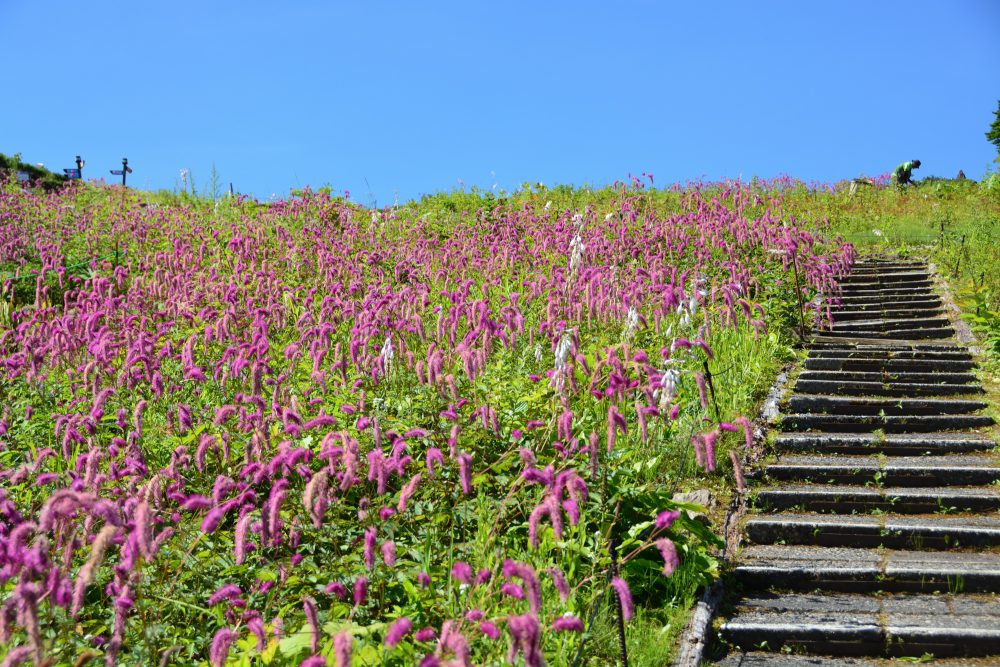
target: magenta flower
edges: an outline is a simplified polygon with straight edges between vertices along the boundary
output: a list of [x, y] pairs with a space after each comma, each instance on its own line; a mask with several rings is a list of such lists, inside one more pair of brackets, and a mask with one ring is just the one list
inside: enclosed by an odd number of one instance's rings
[[437, 634], [436, 630], [430, 627], [424, 627], [417, 631], [415, 635], [415, 640], [419, 642], [428, 642], [433, 641], [437, 638]]
[[479, 623], [478, 627], [481, 632], [492, 640], [495, 641], [501, 638], [501, 632], [495, 624], [486, 620], [484, 620]]
[[473, 574], [472, 569], [468, 564], [463, 561], [458, 561], [452, 566], [451, 574], [452, 578], [464, 584], [473, 584]]
[[614, 577], [611, 582], [613, 588], [616, 594], [622, 610], [622, 614], [625, 620], [630, 620], [634, 614], [634, 606], [630, 590], [628, 584], [622, 579], [618, 577]]
[[349, 632], [345, 631], [336, 635], [334, 639], [334, 648], [336, 664], [337, 667], [351, 667], [351, 663], [353, 643], [353, 637]]
[[366, 529], [364, 537], [364, 552], [363, 556], [366, 569], [373, 570], [375, 563], [375, 554], [377, 542], [377, 530], [373, 525]]
[[382, 544], [381, 549], [383, 559], [386, 565], [391, 568], [396, 564], [396, 547], [394, 541], [388, 540]]
[[228, 584], [221, 587], [210, 596], [206, 605], [210, 607], [218, 604], [222, 601], [238, 597], [243, 593], [239, 586], [232, 584]]
[[578, 618], [571, 615], [558, 617], [552, 624], [552, 629], [557, 632], [582, 632], [584, 629], [584, 623]]
[[413, 623], [407, 617], [401, 617], [392, 624], [387, 632], [384, 643], [389, 647], [395, 647], [401, 642], [406, 635], [410, 634], [413, 628]]
[[342, 583], [335, 581], [326, 584], [325, 590], [327, 593], [333, 595], [342, 601], [347, 598], [348, 592], [347, 588]]
[[654, 542], [664, 561], [664, 565], [663, 572], [665, 576], [670, 576], [679, 565], [680, 563], [676, 548], [673, 542], [666, 538], [661, 538]]
[[231, 644], [236, 640], [238, 636], [236, 632], [228, 628], [222, 628], [215, 633], [211, 644], [209, 661], [213, 667], [224, 667], [227, 660]]
[[662, 530], [669, 529], [672, 525], [680, 516], [680, 510], [668, 510], [659, 513], [656, 518], [655, 525], [656, 530]]
[[463, 453], [458, 456], [460, 482], [462, 490], [465, 495], [471, 495], [472, 491], [472, 484], [471, 467], [472, 455]]
[[359, 577], [355, 582], [353, 588], [353, 600], [356, 607], [364, 604], [367, 598], [368, 588], [368, 580], [364, 577]]
[[318, 618], [318, 610], [315, 600], [310, 597], [306, 597], [303, 601], [304, 612], [310, 629], [310, 640], [311, 652], [315, 654], [318, 650], [320, 634], [320, 630]]

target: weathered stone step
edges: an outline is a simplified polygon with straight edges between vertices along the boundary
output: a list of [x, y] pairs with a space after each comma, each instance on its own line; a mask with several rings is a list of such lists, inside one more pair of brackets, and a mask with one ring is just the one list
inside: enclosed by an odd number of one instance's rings
[[915, 294], [900, 294], [887, 297], [878, 294], [868, 295], [854, 295], [846, 294], [826, 297], [830, 302], [843, 308], [847, 307], [854, 304], [865, 304], [900, 305], [912, 303], [919, 303], [928, 301], [932, 301], [940, 303], [940, 297], [932, 292], [928, 294], [927, 292]]
[[937, 431], [949, 431], [980, 428], [993, 425], [994, 421], [991, 417], [983, 415], [932, 415], [898, 416], [820, 414], [788, 414], [781, 419], [781, 429], [796, 431], [833, 431], [841, 433], [868, 433], [879, 430], [889, 433], [925, 433]]
[[878, 596], [843, 594], [814, 595], [808, 594], [761, 594], [740, 600], [734, 615], [721, 626], [721, 633], [724, 639], [745, 649], [765, 647], [772, 652], [788, 645], [813, 653], [839, 655], [934, 656], [979, 656], [1000, 653], [1000, 606], [994, 596], [905, 594]]
[[881, 289], [879, 288], [894, 289], [915, 285], [930, 287], [934, 284], [927, 271], [890, 272], [877, 274], [871, 273], [855, 273], [837, 280], [841, 291], [859, 288]]
[[884, 341], [870, 344], [854, 341], [846, 342], [820, 341], [811, 346], [809, 350], [827, 350], [888, 352], [954, 352], [969, 354], [968, 348], [946, 342], [930, 341], [926, 342], [916, 341]]
[[[899, 667], [899, 662], [891, 659], [873, 659], [842, 656], [838, 657], [807, 655], [797, 655], [790, 653], [768, 653], [753, 651], [734, 651], [719, 661], [711, 663], [717, 667]], [[932, 659], [922, 656], [918, 663], [927, 667], [984, 667], [985, 663], [980, 658], [964, 659]]]
[[882, 288], [875, 286], [850, 286], [846, 287], [841, 290], [841, 299], [848, 297], [860, 297], [879, 298], [889, 301], [893, 301], [896, 297], [905, 296], [916, 296], [929, 297], [935, 294], [929, 284], [918, 283], [901, 287], [886, 287]]
[[944, 372], [932, 373], [886, 372], [840, 371], [835, 370], [831, 371], [818, 370], [816, 371], [804, 371], [799, 374], [798, 380], [845, 382], [863, 382], [888, 383], [894, 385], [929, 384], [975, 385], [978, 379], [974, 373], [948, 373]]
[[1000, 547], [1000, 516], [967, 515], [963, 516], [940, 515], [920, 516], [887, 514], [879, 515], [842, 515], [787, 512], [789, 513], [752, 515], [744, 523], [747, 538], [756, 544], [784, 544], [906, 549], [939, 549], [963, 547]]
[[934, 383], [864, 381], [843, 379], [839, 380], [804, 378], [800, 377], [795, 384], [795, 391], [816, 394], [831, 394], [866, 396], [898, 396], [902, 397], [913, 396], [962, 395], [983, 393], [982, 387], [978, 385]]
[[898, 270], [886, 272], [871, 272], [857, 271], [845, 277], [839, 279], [838, 282], [841, 286], [858, 284], [860, 283], [865, 284], [876, 283], [882, 285], [887, 284], [921, 282], [930, 282], [930, 277], [928, 271], [924, 270]]
[[852, 271], [877, 270], [882, 271], [890, 268], [895, 269], [901, 267], [916, 267], [929, 268], [926, 260], [920, 259], [883, 258], [881, 257], [867, 257], [865, 258], [860, 258], [853, 264]]
[[859, 258], [853, 265], [853, 270], [863, 270], [869, 268], [875, 268], [881, 270], [887, 267], [918, 266], [923, 267], [928, 267], [927, 261], [919, 258], [913, 259], [905, 259], [896, 257], [868, 256], [869, 257]]
[[810, 433], [781, 433], [776, 437], [774, 445], [778, 451], [791, 452], [817, 452], [851, 454], [862, 454], [883, 453], [891, 455], [916, 455], [990, 451], [996, 449], [996, 443], [992, 439], [972, 434], [957, 433], [919, 434], [898, 434], [886, 435], [855, 433], [840, 433], [833, 432], [820, 434]]
[[829, 335], [842, 338], [887, 339], [912, 340], [946, 339], [952, 337], [956, 334], [950, 325], [949, 326], [905, 329], [840, 329], [829, 333]]
[[[923, 487], [989, 485], [1000, 480], [1000, 463], [997, 456], [952, 454], [947, 455], [912, 456], [784, 455], [777, 462], [766, 465], [762, 471], [772, 481], [808, 481], [828, 485], [824, 488], [836, 489], [830, 482], [849, 484], [879, 483], [888, 486]], [[1000, 486], [989, 491], [1000, 492]]]
[[901, 303], [897, 302], [867, 301], [869, 302], [846, 303], [836, 306], [831, 306], [831, 313], [835, 320], [857, 319], [863, 316], [869, 317], [873, 314], [890, 313], [896, 313], [905, 317], [912, 313], [920, 313], [937, 312], [943, 310], [943, 304], [938, 300], [926, 300]]
[[960, 359], [945, 359], [933, 357], [921, 358], [857, 358], [840, 356], [836, 357], [824, 357], [806, 358], [803, 365], [806, 370], [833, 370], [863, 372], [918, 372], [922, 373], [939, 372], [965, 372], [971, 370], [976, 366], [973, 361]]
[[942, 345], [922, 346], [918, 348], [905, 347], [891, 344], [879, 346], [870, 346], [854, 344], [836, 346], [826, 345], [815, 345], [809, 351], [807, 357], [813, 358], [867, 359], [872, 360], [941, 360], [972, 361], [974, 356], [966, 349], [955, 349], [949, 346]]
[[897, 514], [928, 514], [938, 512], [990, 512], [1000, 510], [1000, 489], [979, 487], [855, 486], [840, 484], [786, 484], [779, 487], [762, 488], [757, 493], [755, 506], [761, 509], [835, 513], [870, 512], [876, 510], [892, 511]]
[[989, 404], [981, 400], [942, 398], [884, 398], [825, 396], [808, 394], [794, 394], [784, 402], [789, 410], [796, 413], [807, 414], [905, 416], [936, 415], [955, 415], [972, 413], [987, 408]]
[[936, 297], [932, 287], [925, 281], [878, 283], [856, 283], [843, 285], [839, 294], [832, 294], [828, 297], [832, 303], [838, 299], [865, 297], [892, 302], [896, 296], [905, 296], [922, 295], [929, 300]]
[[873, 306], [866, 308], [858, 308], [850, 310], [836, 310], [832, 312], [834, 323], [841, 323], [855, 321], [863, 321], [877, 319], [881, 320], [890, 319], [906, 319], [918, 314], [922, 317], [929, 317], [941, 315], [942, 311], [941, 306], [930, 306], [910, 307], [906, 310], [896, 308], [878, 307]]
[[957, 593], [994, 592], [1000, 589], [1000, 553], [959, 551], [936, 552], [800, 546], [753, 545], [742, 550], [740, 563], [735, 569], [735, 575], [746, 589], [766, 589], [777, 587], [787, 590], [857, 592], [876, 590], [888, 592], [944, 592]]
[[939, 328], [951, 325], [947, 317], [926, 317], [922, 313], [895, 319], [871, 318], [841, 322], [836, 320], [832, 326], [832, 332], [839, 333], [843, 331], [871, 330], [894, 331], [902, 329], [931, 328]]

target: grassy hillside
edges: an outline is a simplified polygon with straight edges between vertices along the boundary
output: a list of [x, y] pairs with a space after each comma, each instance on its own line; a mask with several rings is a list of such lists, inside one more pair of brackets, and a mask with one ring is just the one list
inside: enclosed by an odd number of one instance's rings
[[[303, 190], [287, 200], [263, 204], [244, 197], [216, 201], [99, 187], [27, 192], [8, 182], [0, 194], [0, 399], [0, 554], [3, 649], [17, 656], [71, 665], [82, 653], [117, 664], [155, 665], [166, 651], [180, 664], [479, 664], [500, 662], [511, 647], [527, 663], [609, 665], [618, 654], [617, 610], [621, 608], [631, 665], [661, 665], [670, 658], [692, 602], [717, 573], [720, 521], [738, 472], [728, 454], [741, 452], [760, 403], [781, 365], [793, 357], [800, 320], [821, 328], [829, 315], [819, 293], [833, 291], [857, 250], [931, 254], [989, 330], [1000, 270], [982, 245], [994, 237], [1000, 201], [992, 184], [936, 183], [907, 190], [822, 188], [781, 180], [654, 189], [639, 180], [597, 190], [527, 186], [512, 194], [447, 192], [389, 209], [370, 210], [322, 191]], [[705, 525], [674, 492], [708, 489], [718, 500]]]

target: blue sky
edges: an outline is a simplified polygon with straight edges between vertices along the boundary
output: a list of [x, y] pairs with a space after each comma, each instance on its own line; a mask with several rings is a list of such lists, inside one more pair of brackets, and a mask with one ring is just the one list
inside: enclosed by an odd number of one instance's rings
[[144, 188], [175, 188], [185, 167], [202, 188], [214, 163], [223, 184], [265, 199], [308, 184], [350, 191], [354, 200], [382, 205], [460, 186], [516, 188], [522, 181], [602, 185], [646, 170], [660, 183], [786, 174], [817, 182], [887, 172], [900, 161], [919, 157], [924, 165], [914, 176], [982, 176], [997, 153], [984, 137], [1000, 97], [1000, 1], [893, 2], [733, 1], [703, 2], [273, 2], [144, 2], [0, 0], [0, 41], [4, 46], [0, 149], [59, 170], [83, 154], [88, 178], [107, 175], [126, 155], [135, 170], [129, 183]]

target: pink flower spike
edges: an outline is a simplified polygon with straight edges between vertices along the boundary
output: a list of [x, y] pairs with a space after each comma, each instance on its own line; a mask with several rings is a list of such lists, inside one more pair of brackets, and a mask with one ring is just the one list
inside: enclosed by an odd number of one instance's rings
[[614, 577], [611, 582], [616, 594], [621, 607], [623, 616], [626, 621], [631, 619], [634, 614], [634, 606], [630, 590], [628, 584], [622, 579], [618, 577]]
[[347, 588], [340, 582], [333, 581], [327, 584], [325, 588], [325, 591], [341, 600], [347, 599], [348, 592]]
[[351, 667], [351, 663], [353, 642], [353, 637], [349, 632], [345, 631], [336, 635], [334, 639], [334, 647], [336, 663], [336, 667]]
[[501, 637], [501, 633], [498, 627], [494, 623], [484, 620], [479, 623], [479, 630], [492, 640], [495, 641]]
[[472, 495], [472, 480], [471, 469], [472, 455], [463, 453], [458, 456], [460, 482], [462, 490], [465, 495]]
[[473, 584], [473, 575], [471, 567], [463, 561], [457, 561], [453, 566], [451, 572], [452, 578], [464, 584]]
[[224, 627], [216, 632], [213, 638], [210, 649], [210, 664], [214, 667], [225, 667], [231, 645], [238, 635], [235, 631]]
[[660, 530], [669, 529], [672, 525], [680, 516], [680, 510], [673, 510], [671, 511], [664, 511], [659, 513], [655, 521], [655, 529]]
[[570, 588], [562, 571], [556, 567], [552, 567], [547, 570], [553, 581], [553, 584], [558, 592], [562, 602], [566, 602], [570, 594]]
[[436, 640], [437, 636], [437, 633], [435, 629], [430, 627], [424, 627], [417, 631], [415, 635], [415, 640], [419, 642], [428, 642]]
[[407, 617], [401, 617], [394, 622], [390, 627], [386, 635], [384, 642], [387, 647], [395, 647], [401, 642], [403, 638], [411, 632], [413, 628], [413, 623]]
[[584, 629], [584, 623], [578, 618], [571, 615], [558, 617], [552, 624], [552, 629], [557, 632], [582, 632]]
[[394, 567], [396, 560], [396, 546], [392, 540], [388, 540], [382, 544], [381, 549], [383, 559], [386, 565], [391, 568]]
[[367, 598], [368, 588], [368, 580], [364, 577], [360, 577], [355, 582], [353, 588], [353, 600], [356, 607], [364, 604]]
[[522, 601], [525, 597], [524, 589], [516, 584], [507, 582], [501, 586], [501, 592], [506, 595]]
[[679, 557], [677, 553], [676, 547], [672, 541], [666, 538], [661, 538], [654, 542], [664, 561], [664, 565], [663, 572], [665, 576], [670, 576], [680, 564]]

